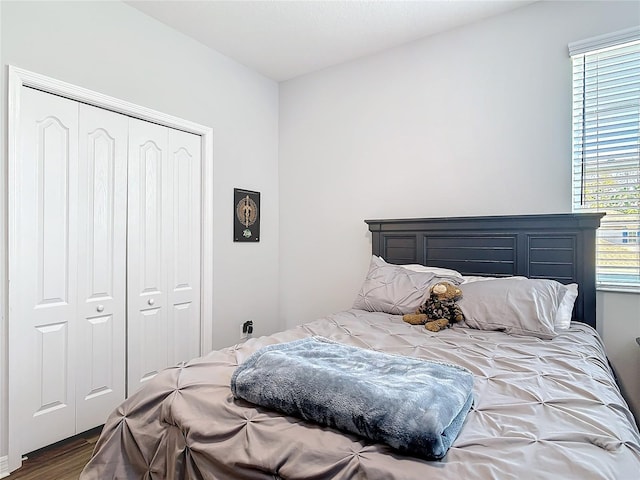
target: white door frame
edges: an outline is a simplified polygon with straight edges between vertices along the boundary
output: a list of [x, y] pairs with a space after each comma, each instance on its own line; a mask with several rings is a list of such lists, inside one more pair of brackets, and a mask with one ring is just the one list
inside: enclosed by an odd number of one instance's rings
[[[0, 239], [0, 298], [3, 304], [0, 314], [0, 353], [2, 353], [0, 379], [4, 379], [0, 392], [5, 391], [0, 400], [0, 437], [8, 438], [8, 472], [20, 467], [22, 452], [14, 451], [9, 435], [10, 407], [8, 403], [8, 375], [10, 366], [5, 361], [8, 357], [8, 329], [11, 312], [7, 305], [9, 280], [8, 275], [8, 247], [20, 239], [13, 238], [12, 229], [8, 222], [7, 214], [14, 206], [14, 202], [10, 195], [13, 191], [19, 142], [17, 128], [19, 124], [21, 108], [21, 87], [30, 87], [91, 105], [201, 136], [202, 162], [201, 257], [201, 354], [212, 350], [213, 338], [212, 324], [213, 310], [213, 132], [212, 128], [201, 125], [48, 77], [9, 65], [8, 72], [7, 159], [7, 169], [0, 168], [0, 196], [7, 201], [7, 209], [2, 213], [2, 225], [0, 229], [4, 234]], [[1, 479], [7, 472], [0, 470]]]

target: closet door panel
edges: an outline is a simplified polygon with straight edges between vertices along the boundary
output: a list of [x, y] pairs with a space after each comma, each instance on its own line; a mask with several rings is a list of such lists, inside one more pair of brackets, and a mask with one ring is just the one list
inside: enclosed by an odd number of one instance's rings
[[141, 334], [140, 340], [137, 344], [140, 361], [137, 377], [140, 384], [152, 378], [162, 369], [168, 366], [167, 357], [166, 343], [168, 339], [166, 329], [159, 327], [167, 322], [160, 317], [165, 314], [165, 309], [157, 308], [150, 308], [139, 311], [138, 318], [134, 319]]
[[169, 215], [172, 196], [170, 178], [171, 173], [168, 167], [167, 128], [139, 120], [131, 119], [129, 133], [128, 204], [128, 260], [127, 264], [128, 288], [128, 395], [132, 393], [146, 380], [153, 377], [158, 371], [170, 364], [166, 346], [168, 341], [167, 282], [170, 265], [170, 235], [172, 228]]
[[28, 88], [22, 88], [21, 118], [17, 161], [10, 175], [14, 180], [10, 188], [9, 223], [10, 227], [9, 250], [9, 293], [10, 317], [9, 338], [10, 350], [9, 391], [12, 416], [10, 427], [12, 439], [20, 438], [22, 452], [30, 451], [75, 434], [75, 351], [77, 282], [76, 267], [78, 219], [76, 213], [78, 168], [77, 103]]
[[200, 328], [201, 222], [201, 144], [199, 136], [176, 130], [169, 129], [169, 140], [170, 162], [173, 197], [171, 209], [172, 222], [174, 226], [171, 239], [172, 258], [170, 276], [169, 303], [171, 309], [169, 315], [169, 323], [172, 334], [169, 350], [172, 364], [188, 360], [200, 355], [200, 343], [201, 335]]
[[77, 421], [78, 431], [83, 431], [103, 423], [106, 415], [125, 398], [126, 273], [126, 238], [128, 117], [87, 105], [80, 105], [79, 140], [80, 165], [79, 170], [79, 251], [78, 262], [79, 282], [78, 289], [80, 320], [78, 330]]

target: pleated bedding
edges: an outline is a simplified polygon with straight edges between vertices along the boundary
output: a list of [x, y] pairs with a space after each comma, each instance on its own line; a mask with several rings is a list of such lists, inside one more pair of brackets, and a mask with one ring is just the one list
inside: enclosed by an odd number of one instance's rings
[[[351, 309], [277, 334], [253, 339], [233, 347], [209, 353], [186, 364], [164, 370], [116, 409], [107, 421], [91, 459], [80, 480], [249, 480], [331, 480], [431, 480], [447, 478], [502, 479], [624, 480], [637, 478], [640, 470], [640, 436], [633, 417], [618, 388], [596, 331], [586, 324], [574, 323], [552, 340], [458, 327], [435, 333], [403, 322], [400, 316]], [[404, 455], [388, 445], [256, 405], [234, 398], [229, 384], [234, 371], [260, 348], [319, 335], [339, 343], [406, 357], [459, 365], [474, 373], [473, 404], [457, 437], [441, 460], [425, 460], [412, 455]]]
[[290, 415], [361, 436], [373, 441], [384, 443], [401, 452], [427, 459], [439, 459], [443, 457], [458, 434], [472, 403], [473, 375], [467, 370], [458, 366], [389, 354], [337, 343], [321, 337], [311, 337], [295, 341], [267, 346], [256, 352], [235, 371], [231, 379], [231, 390], [235, 397]]

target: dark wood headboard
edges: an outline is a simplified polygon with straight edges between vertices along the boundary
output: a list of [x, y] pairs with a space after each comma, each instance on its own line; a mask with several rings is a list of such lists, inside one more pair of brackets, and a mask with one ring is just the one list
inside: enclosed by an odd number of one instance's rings
[[581, 321], [595, 327], [596, 321], [595, 232], [604, 213], [584, 214], [557, 214], [406, 219], [384, 220], [366, 220], [372, 235], [372, 254], [380, 256], [390, 263], [401, 264], [416, 263], [453, 269], [465, 275], [506, 276], [522, 276], [557, 280], [563, 284], [574, 283], [579, 284], [579, 295], [574, 308], [574, 320]]

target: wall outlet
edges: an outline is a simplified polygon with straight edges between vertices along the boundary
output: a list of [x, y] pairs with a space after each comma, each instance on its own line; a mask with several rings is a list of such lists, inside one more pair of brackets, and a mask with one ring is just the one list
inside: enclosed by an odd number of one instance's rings
[[240, 340], [244, 340], [250, 338], [252, 335], [254, 326], [253, 325], [253, 321], [249, 320], [244, 322], [241, 326]]

